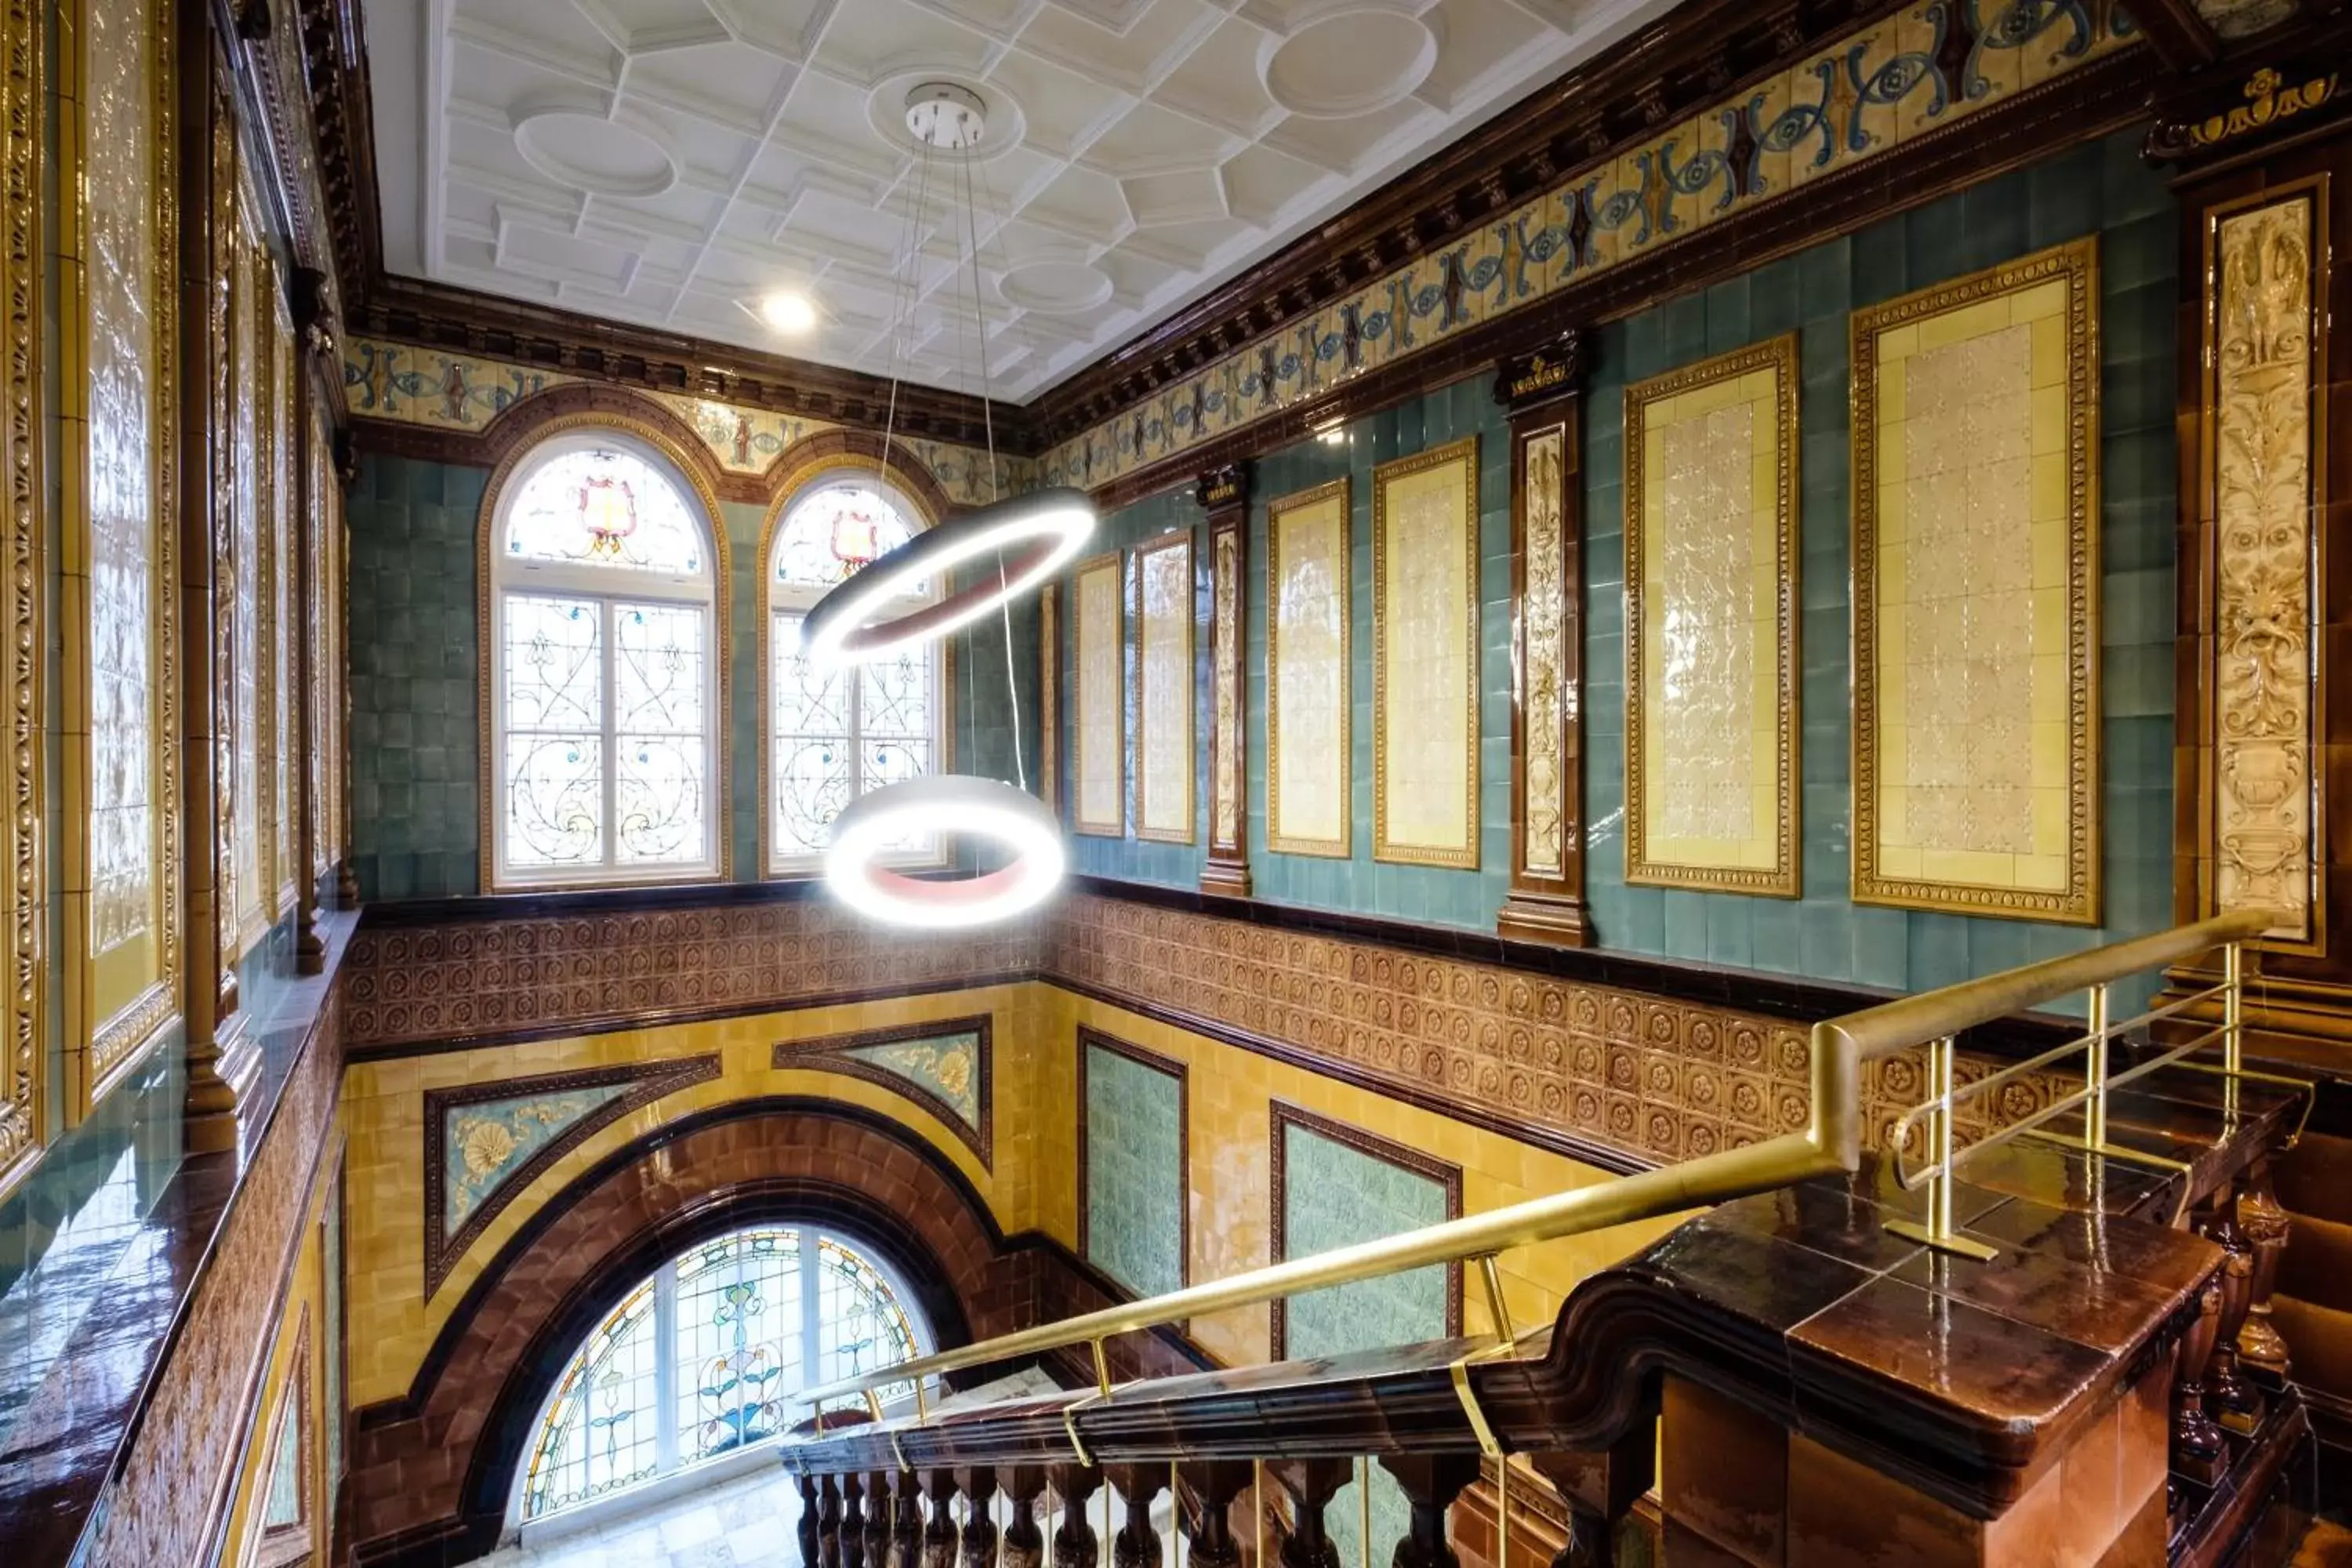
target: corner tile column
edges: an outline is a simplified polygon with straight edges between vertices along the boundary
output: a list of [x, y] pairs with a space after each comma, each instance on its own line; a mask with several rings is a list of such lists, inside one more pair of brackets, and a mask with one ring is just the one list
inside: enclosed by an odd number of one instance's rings
[[1247, 518], [1250, 475], [1247, 466], [1235, 463], [1202, 475], [1195, 493], [1209, 522], [1212, 604], [1210, 628], [1212, 689], [1208, 851], [1199, 884], [1203, 891], [1244, 897], [1249, 895], [1246, 727], [1249, 699], [1245, 654], [1245, 608], [1248, 580]]
[[1541, 349], [1503, 362], [1494, 395], [1509, 411], [1512, 500], [1512, 651], [1513, 682], [1511, 884], [1496, 925], [1505, 937], [1569, 947], [1585, 947], [1594, 940], [1584, 902], [1581, 808], [1580, 416], [1585, 353], [1580, 336], [1571, 329]]
[[[2330, 47], [2249, 58], [2227, 74], [2206, 73], [2162, 105], [2147, 146], [2150, 160], [2171, 166], [2181, 205], [2179, 370], [2179, 551], [2175, 766], [2175, 913], [2183, 922], [2230, 910], [2269, 910], [2277, 919], [2260, 946], [2261, 989], [2247, 1009], [2257, 1054], [2333, 1065], [2352, 1042], [2352, 836], [2336, 815], [2352, 810], [2352, 706], [2328, 673], [2352, 668], [2352, 464], [2328, 461], [2352, 436], [2352, 208], [2342, 182], [2352, 163], [2351, 97], [2335, 81], [2343, 39]], [[2179, 992], [2210, 984], [2208, 976], [2183, 975]]]

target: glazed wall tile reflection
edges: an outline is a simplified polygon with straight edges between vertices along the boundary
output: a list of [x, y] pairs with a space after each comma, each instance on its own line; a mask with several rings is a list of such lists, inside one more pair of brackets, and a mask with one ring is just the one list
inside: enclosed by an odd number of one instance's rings
[[2084, 240], [1859, 312], [1853, 325], [1858, 708], [1856, 899], [2095, 922], [2095, 682], [2097, 553], [2091, 451], [2096, 443], [2095, 248]]
[[1350, 731], [1351, 696], [1349, 482], [1344, 477], [1270, 504], [1267, 515], [1267, 564], [1265, 829], [1268, 847], [1278, 852], [1347, 857], [1351, 849]]
[[2018, 1], [1983, 7], [1916, 5], [1861, 27], [1790, 69], [1678, 122], [1647, 142], [1569, 175], [1558, 187], [1492, 219], [1438, 253], [1417, 258], [1349, 297], [1287, 325], [1049, 451], [1040, 464], [1042, 483], [1099, 486], [1317, 395], [1353, 371], [1390, 362], [1740, 213], [1774, 195], [1867, 162], [1919, 136], [1937, 132], [2133, 43], [2137, 34], [2126, 14], [2107, 0], [2053, 6]]
[[1077, 832], [1118, 836], [1125, 832], [1124, 639], [1122, 628], [1121, 557], [1115, 552], [1087, 561], [1077, 569], [1072, 594], [1076, 698], [1073, 707], [1076, 728], [1073, 826]]
[[[536, 394], [583, 382], [587, 378], [505, 361], [366, 338], [348, 338], [341, 343], [346, 403], [356, 417], [477, 434], [507, 411]], [[643, 395], [690, 426], [723, 469], [755, 476], [769, 471], [797, 443], [839, 426], [822, 421], [680, 394], [651, 392]], [[894, 439], [916, 454], [953, 500], [974, 506], [1037, 486], [1034, 459], [1000, 455], [992, 470], [985, 452], [902, 434]]]

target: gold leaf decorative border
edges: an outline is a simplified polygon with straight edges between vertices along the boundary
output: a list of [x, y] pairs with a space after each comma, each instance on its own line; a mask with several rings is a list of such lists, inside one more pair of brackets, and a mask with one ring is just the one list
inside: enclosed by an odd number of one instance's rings
[[[1267, 605], [1265, 668], [1267, 847], [1270, 852], [1345, 858], [1352, 853], [1352, 572], [1350, 479], [1345, 476], [1270, 502], [1267, 516]], [[1281, 793], [1280, 633], [1285, 583], [1281, 531], [1286, 514], [1322, 504], [1335, 497], [1339, 501], [1340, 544], [1338, 562], [1339, 698], [1334, 763], [1340, 832], [1335, 839], [1284, 833]]]
[[[1625, 882], [1790, 898], [1801, 896], [1801, 788], [1799, 781], [1800, 680], [1798, 608], [1800, 593], [1798, 339], [1792, 332], [1633, 384], [1625, 389], [1623, 419], [1624, 565]], [[1647, 725], [1643, 600], [1646, 590], [1643, 446], [1649, 408], [1674, 396], [1766, 369], [1775, 375], [1771, 447], [1775, 466], [1775, 680], [1778, 703], [1775, 756], [1775, 863], [1769, 869], [1654, 860], [1646, 851], [1646, 807], [1649, 784], [1643, 746]]]
[[1146, 795], [1149, 773], [1146, 763], [1156, 739], [1150, 722], [1150, 700], [1144, 644], [1148, 624], [1144, 590], [1145, 565], [1149, 557], [1180, 549], [1185, 556], [1186, 607], [1179, 621], [1183, 645], [1183, 668], [1194, 674], [1194, 624], [1198, 614], [1192, 532], [1188, 527], [1136, 547], [1131, 551], [1133, 572], [1129, 585], [1134, 639], [1136, 837], [1140, 840], [1187, 845], [1193, 843], [1196, 809], [1195, 775], [1197, 762], [1193, 695], [1198, 682], [1188, 678], [1183, 705], [1182, 829], [1150, 826]]
[[[2097, 608], [2099, 574], [2097, 531], [2098, 380], [2096, 240], [2087, 237], [1854, 312], [1850, 323], [1854, 718], [1853, 735], [1853, 831], [1852, 899], [1855, 903], [2092, 926], [2099, 920]], [[2066, 887], [2050, 891], [1882, 876], [1877, 868], [1880, 711], [1876, 665], [1879, 626], [1876, 561], [1878, 542], [1877, 347], [1880, 335], [1930, 317], [2053, 281], [2065, 281], [2068, 560], [2068, 814]]]
[[[1115, 819], [1089, 819], [1085, 816], [1090, 749], [1087, 742], [1090, 704], [1106, 695], [1097, 689], [1100, 677], [1091, 678], [1086, 656], [1087, 621], [1084, 584], [1089, 575], [1107, 571], [1114, 574], [1115, 587], [1125, 560], [1120, 552], [1112, 551], [1081, 562], [1071, 575], [1071, 615], [1076, 699], [1074, 716], [1072, 813], [1073, 830], [1081, 835], [1124, 837], [1126, 791], [1125, 766], [1126, 745], [1122, 670], [1111, 671], [1108, 694], [1113, 727], [1110, 765], [1118, 774], [1114, 793], [1119, 804]], [[1112, 620], [1106, 645], [1124, 657], [1123, 593], [1115, 591], [1110, 596]]]
[[[1479, 567], [1480, 519], [1476, 436], [1378, 466], [1373, 472], [1372, 541], [1374, 837], [1373, 858], [1375, 861], [1475, 869], [1480, 860], [1479, 674], [1480, 630]], [[1402, 844], [1391, 839], [1389, 831], [1387, 657], [1388, 632], [1385, 612], [1388, 559], [1386, 523], [1388, 487], [1398, 479], [1458, 463], [1464, 470], [1462, 526], [1465, 573], [1465, 670], [1462, 715], [1466, 767], [1463, 847], [1455, 847]]]
[[[718, 498], [700, 468], [656, 427], [618, 413], [595, 412], [563, 416], [545, 422], [531, 440], [505, 455], [485, 487], [477, 522], [478, 775], [480, 784], [478, 864], [481, 886], [486, 892], [498, 890], [495, 819], [499, 795], [493, 733], [495, 694], [493, 643], [495, 618], [494, 546], [499, 499], [513, 475], [548, 441], [572, 431], [615, 432], [643, 443], [667, 462], [701, 507], [713, 545], [715, 700], [716, 781], [712, 828], [717, 837], [718, 881], [732, 877], [731, 766], [733, 743], [730, 610], [733, 583], [728, 531]], [[640, 887], [710, 881], [709, 873], [696, 871], [675, 879], [619, 879], [620, 885]], [[592, 881], [558, 884], [565, 889], [599, 885]]]

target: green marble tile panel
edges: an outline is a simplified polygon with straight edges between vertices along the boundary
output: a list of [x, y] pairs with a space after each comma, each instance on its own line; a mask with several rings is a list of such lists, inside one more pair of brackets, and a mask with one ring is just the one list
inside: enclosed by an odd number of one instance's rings
[[1085, 1251], [1087, 1260], [1141, 1298], [1179, 1289], [1184, 1282], [1185, 1172], [1182, 1079], [1096, 1043], [1084, 1042]]

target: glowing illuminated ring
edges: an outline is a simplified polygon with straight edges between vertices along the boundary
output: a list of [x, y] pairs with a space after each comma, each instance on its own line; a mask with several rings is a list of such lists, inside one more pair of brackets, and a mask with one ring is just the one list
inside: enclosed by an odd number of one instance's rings
[[[991, 505], [917, 534], [830, 591], [807, 615], [803, 628], [804, 655], [820, 668], [866, 662], [959, 629], [1045, 581], [1077, 554], [1092, 534], [1097, 510], [1081, 490], [1057, 487]], [[1008, 550], [1002, 584], [993, 572], [983, 573], [971, 586], [891, 620], [866, 625], [887, 602], [986, 553]]]
[[[1062, 880], [1066, 858], [1059, 823], [1042, 800], [1003, 782], [966, 775], [944, 774], [916, 777], [886, 786], [855, 801], [835, 818], [824, 862], [825, 878], [834, 896], [867, 918], [901, 925], [938, 929], [973, 927], [1014, 915], [1042, 902]], [[990, 839], [1011, 850], [1011, 862], [993, 872], [960, 879], [938, 880], [908, 877], [877, 864], [886, 847], [914, 837], [950, 833]]]

